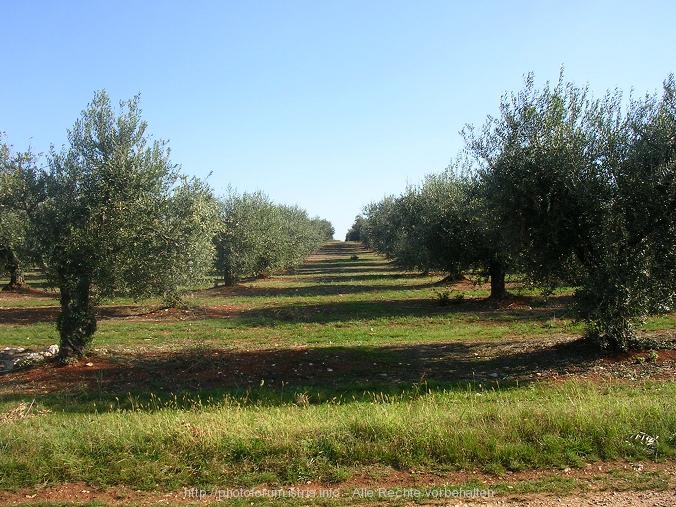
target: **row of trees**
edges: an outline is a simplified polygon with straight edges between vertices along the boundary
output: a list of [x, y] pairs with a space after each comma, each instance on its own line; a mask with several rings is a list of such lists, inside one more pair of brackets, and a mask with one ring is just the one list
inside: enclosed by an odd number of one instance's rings
[[232, 192], [220, 202], [220, 220], [221, 228], [215, 237], [216, 253], [216, 267], [226, 284], [232, 284], [245, 277], [265, 276], [271, 272], [285, 269], [297, 264], [324, 242], [333, 238], [334, 229], [329, 221], [317, 218], [309, 218], [306, 211], [295, 206], [275, 204], [265, 195], [259, 192], [239, 194]]
[[184, 176], [170, 160], [168, 147], [163, 142], [151, 140], [147, 133], [147, 125], [141, 118], [138, 97], [121, 103], [117, 113], [105, 92], [98, 92], [68, 133], [69, 145], [60, 151], [52, 149], [47, 158], [47, 168], [38, 168], [37, 159], [31, 152], [12, 154], [7, 143], [0, 139], [0, 271], [10, 274], [10, 288], [22, 284], [22, 266], [31, 263], [41, 263], [54, 286], [59, 287], [61, 310], [57, 324], [60, 335], [60, 355], [65, 359], [82, 355], [96, 331], [96, 304], [103, 299], [120, 295], [138, 298], [160, 295], [170, 305], [178, 302], [183, 291], [206, 281], [216, 268], [230, 284], [245, 276], [255, 276], [292, 266], [334, 233], [331, 224], [324, 220], [308, 218], [304, 211], [294, 207], [274, 205], [262, 194], [230, 195], [219, 201], [205, 182]]
[[632, 323], [646, 315], [673, 309], [676, 283], [676, 86], [672, 75], [664, 83], [663, 93], [624, 101], [619, 91], [594, 99], [587, 89], [565, 81], [562, 74], [556, 85], [537, 88], [529, 74], [521, 91], [503, 96], [498, 116], [488, 118], [482, 128], [465, 127], [466, 152], [442, 174], [430, 176], [420, 185], [367, 206], [348, 234], [348, 238], [363, 241], [409, 268], [446, 271], [452, 278], [469, 269], [481, 269], [491, 276], [491, 298], [505, 296], [505, 273], [520, 273], [548, 291], [562, 282], [577, 287], [575, 297], [577, 310], [588, 323], [587, 336], [605, 348], [626, 349], [635, 344]]
[[29, 234], [29, 225], [34, 214], [37, 202], [42, 201], [41, 182], [37, 181], [36, 161], [31, 152], [27, 152], [12, 154], [8, 146], [0, 136], [0, 272], [9, 274], [10, 280], [8, 288], [19, 287], [23, 281], [21, 269], [22, 260], [35, 260], [32, 255], [37, 249], [33, 242], [36, 236]]

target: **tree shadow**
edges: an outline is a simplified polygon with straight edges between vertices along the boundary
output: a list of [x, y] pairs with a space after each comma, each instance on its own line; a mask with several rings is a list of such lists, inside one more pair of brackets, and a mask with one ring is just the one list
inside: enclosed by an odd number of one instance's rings
[[221, 292], [224, 295], [243, 297], [304, 297], [353, 294], [365, 293], [414, 290], [434, 287], [434, 283], [424, 283], [426, 284], [407, 285], [399, 284], [395, 285], [369, 284], [345, 284], [335, 285], [323, 284], [309, 285], [297, 287], [283, 287], [264, 285], [254, 285], [252, 286], [242, 285], [230, 288], [226, 288]]
[[[528, 306], [528, 301], [538, 299], [523, 296], [515, 299], [518, 304], [510, 303], [510, 299], [499, 302], [484, 298], [469, 298], [458, 301], [451, 300], [447, 306], [442, 306], [433, 298], [414, 298], [402, 300], [336, 301], [321, 303], [300, 304], [296, 302], [262, 308], [245, 309], [229, 306], [218, 306], [159, 313], [157, 309], [141, 307], [137, 305], [117, 305], [101, 306], [97, 308], [97, 320], [104, 320], [148, 317], [153, 321], [190, 320], [221, 319], [238, 319], [242, 325], [259, 326], [274, 326], [278, 323], [292, 323], [311, 324], [408, 317], [430, 317], [454, 314], [480, 314], [494, 322], [512, 322], [517, 320], [543, 322], [554, 317], [563, 318], [571, 315], [570, 296], [558, 296], [542, 306]], [[369, 293], [388, 290], [416, 289], [434, 286], [427, 284], [418, 286], [312, 286], [296, 292], [288, 288], [261, 288], [237, 289], [226, 294], [242, 296], [306, 296]], [[38, 307], [0, 308], [0, 322], [7, 324], [24, 325], [55, 322], [60, 311], [59, 306], [42, 306]]]
[[[37, 270], [38, 271], [27, 271], [22, 273], [23, 280], [26, 284], [18, 289], [12, 288], [9, 292], [21, 294], [28, 294], [30, 293], [35, 296], [53, 297], [54, 293], [58, 293], [58, 289], [55, 285], [51, 284], [45, 272]], [[2, 276], [0, 276], [0, 287], [2, 287], [9, 283], [9, 279]]]
[[37, 271], [39, 272], [30, 272], [24, 273], [24, 279], [31, 289], [41, 289], [47, 291], [51, 290], [55, 292], [56, 288], [53, 284], [50, 284], [46, 274], [43, 272]]
[[310, 264], [306, 264], [304, 268], [298, 268], [290, 272], [290, 274], [302, 276], [305, 275], [316, 275], [324, 273], [342, 273], [347, 276], [351, 273], [359, 274], [375, 272], [376, 273], [383, 272], [392, 273], [392, 271], [397, 269], [391, 266], [375, 263], [373, 265], [355, 264], [347, 266], [334, 265], [332, 266], [314, 266]]
[[[40, 323], [52, 323], [56, 321], [61, 309], [57, 304], [49, 306], [0, 308], [0, 322], [4, 324], [25, 325]], [[96, 308], [97, 319], [102, 320], [150, 315], [153, 311], [138, 305], [110, 305], [106, 306], [100, 306]]]
[[563, 317], [569, 315], [569, 296], [561, 296], [551, 299], [546, 305], [534, 307], [522, 303], [532, 298], [524, 297], [517, 298], [518, 304], [512, 304], [509, 299], [497, 302], [486, 298], [471, 298], [451, 302], [444, 307], [434, 298], [415, 298], [403, 300], [395, 300], [343, 301], [302, 305], [296, 304], [277, 305], [273, 307], [248, 309], [239, 311], [237, 317], [252, 325], [273, 324], [278, 321], [304, 323], [326, 323], [346, 321], [412, 317], [426, 317], [464, 313], [490, 315], [491, 320], [513, 321], [517, 320], [532, 321], [542, 321], [555, 317]]
[[361, 253], [373, 252], [362, 243], [354, 242], [332, 241], [321, 246], [316, 255], [351, 255]]
[[190, 405], [199, 400], [200, 405], [221, 403], [225, 398], [246, 404], [278, 405], [292, 403], [327, 403], [371, 400], [376, 393], [407, 397], [422, 393], [453, 389], [511, 389], [544, 377], [585, 371], [603, 355], [582, 340], [561, 339], [553, 344], [519, 340], [492, 342], [417, 344], [399, 346], [303, 348], [244, 351], [202, 348], [142, 355], [90, 356], [82, 363], [65, 367], [49, 366], [0, 376], [0, 389], [8, 394], [0, 397], [5, 401], [20, 400], [36, 394], [41, 405], [56, 411], [91, 412], [93, 402], [111, 403], [117, 408], [140, 408], [149, 410], [160, 408], [168, 403]]
[[309, 276], [303, 279], [306, 280], [311, 280], [315, 282], [325, 283], [346, 282], [356, 282], [356, 283], [372, 281], [382, 281], [396, 279], [424, 279], [429, 278], [429, 276], [414, 272], [404, 272], [402, 273], [379, 273], [375, 274], [369, 273], [346, 273], [343, 275], [334, 275], [324, 276], [320, 275], [314, 276]]

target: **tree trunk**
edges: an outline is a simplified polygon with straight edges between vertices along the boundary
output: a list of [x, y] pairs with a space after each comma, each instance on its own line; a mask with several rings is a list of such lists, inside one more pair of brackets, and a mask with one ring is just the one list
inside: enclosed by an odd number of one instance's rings
[[506, 295], [505, 281], [506, 271], [504, 265], [498, 261], [491, 262], [489, 269], [491, 288], [490, 299], [496, 300], [503, 299]]
[[460, 281], [465, 279], [463, 274], [461, 265], [458, 263], [447, 267], [448, 274], [444, 279], [450, 282], [455, 282]]
[[8, 284], [3, 287], [3, 290], [15, 290], [24, 286], [25, 286], [25, 283], [18, 258], [13, 250], [9, 250], [6, 267], [9, 272], [10, 276], [10, 280]]
[[60, 359], [65, 360], [82, 357], [96, 330], [96, 320], [90, 292], [91, 284], [88, 276], [82, 276], [62, 284], [60, 291], [61, 312], [58, 318], [57, 325], [60, 335]]
[[456, 271], [450, 271], [449, 274], [439, 281], [434, 284], [437, 285], [446, 285], [461, 281], [465, 279], [464, 275], [460, 272]]
[[223, 274], [223, 281], [225, 286], [234, 286], [237, 282], [237, 277], [229, 271], [225, 271]]

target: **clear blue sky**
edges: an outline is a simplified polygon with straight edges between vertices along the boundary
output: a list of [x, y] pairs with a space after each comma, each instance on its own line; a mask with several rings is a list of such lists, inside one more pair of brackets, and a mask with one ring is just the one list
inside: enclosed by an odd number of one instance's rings
[[0, 0], [0, 46], [2, 50], [2, 76], [0, 80], [0, 126], [16, 149], [46, 151], [51, 143], [59, 146], [66, 142], [66, 132], [97, 89], [106, 89], [115, 102], [141, 92], [143, 113], [155, 137], [169, 140], [173, 159], [187, 173], [203, 176], [214, 171], [208, 182], [222, 194], [229, 183], [241, 191], [263, 190], [278, 202], [297, 204], [333, 222], [340, 239], [364, 205], [419, 181], [427, 173], [442, 170], [463, 145], [458, 132], [465, 123], [481, 123], [487, 114], [496, 112], [499, 97], [506, 91], [519, 89], [524, 74], [533, 70], [539, 83], [556, 80], [562, 63], [568, 78], [600, 92], [608, 88], [634, 89], [640, 93], [657, 90], [676, 62], [676, 1], [405, 1], [206, 1]]

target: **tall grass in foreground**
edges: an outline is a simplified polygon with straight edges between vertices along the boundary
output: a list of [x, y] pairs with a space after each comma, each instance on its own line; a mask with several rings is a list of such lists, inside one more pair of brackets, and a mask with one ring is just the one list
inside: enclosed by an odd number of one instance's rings
[[433, 393], [422, 390], [416, 395], [390, 397], [375, 393], [371, 402], [357, 401], [312, 405], [312, 393], [299, 393], [299, 403], [276, 406], [249, 405], [228, 398], [211, 405], [195, 403], [193, 409], [182, 409], [169, 403], [150, 403], [135, 409], [84, 413], [48, 413], [0, 424], [0, 489], [68, 481], [83, 481], [97, 485], [123, 484], [142, 489], [174, 489], [187, 486], [281, 484], [315, 481], [334, 483], [348, 478], [352, 467], [378, 464], [400, 469], [421, 467], [438, 470], [468, 468], [497, 472], [524, 468], [578, 466], [591, 461], [616, 458], [643, 459], [654, 453], [630, 437], [639, 432], [660, 436], [657, 457], [676, 457], [676, 412], [673, 407], [676, 383], [648, 383], [635, 386], [577, 382], [539, 384], [513, 389], [482, 391], [471, 388]]

